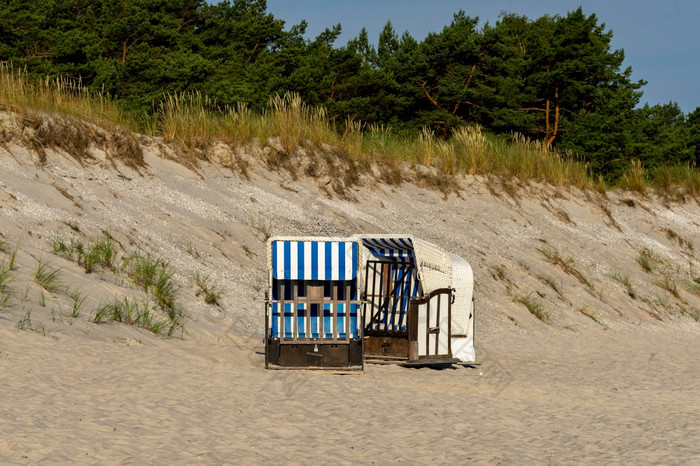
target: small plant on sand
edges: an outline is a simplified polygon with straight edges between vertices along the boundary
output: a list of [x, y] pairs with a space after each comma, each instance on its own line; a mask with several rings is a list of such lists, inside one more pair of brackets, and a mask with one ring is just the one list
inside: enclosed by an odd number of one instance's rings
[[84, 243], [82, 239], [71, 238], [67, 240], [60, 238], [55, 238], [51, 241], [53, 252], [69, 260], [77, 262], [84, 269], [86, 273], [92, 273], [98, 266], [103, 270], [115, 270], [115, 265], [118, 254], [118, 248], [111, 236], [108, 233], [103, 236]]
[[672, 295], [679, 301], [683, 303], [684, 301], [681, 296], [679, 291], [678, 286], [674, 278], [668, 274], [664, 274], [662, 280], [655, 283], [658, 285], [658, 286], [667, 291]]
[[0, 265], [0, 312], [8, 308], [14, 295], [14, 291], [12, 287], [12, 284], [14, 280], [14, 275], [9, 265], [3, 261]]
[[545, 323], [549, 321], [550, 317], [550, 313], [544, 310], [541, 304], [540, 304], [534, 299], [530, 295], [524, 296], [516, 296], [514, 301], [524, 305], [533, 316]]
[[16, 246], [14, 249], [10, 251], [9, 256], [8, 268], [11, 270], [15, 270], [15, 265], [16, 257], [18, 249]]
[[7, 267], [10, 271], [14, 270], [15, 266], [16, 257], [18, 249], [18, 247], [10, 248], [6, 241], [0, 240], [0, 253], [8, 254], [9, 258], [9, 262], [7, 263]]
[[104, 321], [112, 321], [132, 325], [143, 328], [155, 334], [161, 335], [168, 326], [168, 322], [158, 318], [154, 311], [150, 309], [147, 302], [141, 302], [125, 297], [121, 300], [115, 298], [112, 302], [101, 305], [95, 312], [92, 321], [98, 324]]
[[267, 282], [264, 278], [258, 275], [253, 275], [248, 281], [252, 289], [253, 289], [255, 293], [260, 294], [265, 289]]
[[538, 275], [537, 278], [547, 285], [559, 295], [559, 296], [563, 297], [563, 295], [559, 287], [553, 278], [550, 277], [546, 275]]
[[700, 277], [695, 278], [687, 280], [686, 285], [687, 290], [693, 294], [694, 294], [699, 297], [700, 297]]
[[42, 323], [34, 323], [31, 319], [31, 308], [25, 314], [22, 319], [19, 320], [16, 326], [19, 330], [27, 330], [36, 332], [44, 336], [48, 335], [50, 333]]
[[70, 317], [75, 318], [79, 317], [81, 309], [87, 297], [87, 296], [83, 295], [79, 290], [75, 290], [70, 294], [71, 302], [71, 308]]
[[188, 243], [186, 246], [186, 250], [193, 258], [198, 259], [201, 257], [201, 253], [199, 251], [192, 243]]
[[272, 235], [272, 225], [263, 219], [251, 218], [250, 221], [250, 226], [261, 234], [263, 241], [267, 241]]
[[115, 270], [115, 263], [118, 253], [117, 247], [110, 235], [104, 235], [106, 236], [94, 240], [90, 245], [89, 249], [82, 259], [82, 265], [87, 273], [91, 273], [96, 266], [100, 267], [104, 270]]
[[44, 288], [39, 288], [39, 304], [41, 307], [45, 307], [46, 305], [46, 300], [45, 295]]
[[154, 286], [152, 288], [152, 294], [155, 299], [158, 306], [167, 313], [173, 310], [177, 307], [177, 300], [178, 290], [173, 278], [173, 272], [168, 267], [167, 263], [164, 263], [163, 267], [159, 269]]
[[69, 221], [64, 221], [64, 224], [69, 227], [72, 231], [80, 233], [80, 229], [76, 221], [71, 220]]
[[166, 314], [168, 318], [168, 336], [172, 335], [178, 331], [184, 331], [184, 312], [177, 299], [178, 289], [173, 277], [173, 273], [167, 261], [142, 254], [138, 252], [134, 252], [123, 259], [122, 269], [132, 281], [136, 285], [146, 293], [154, 302], [157, 308]]
[[65, 239], [58, 237], [51, 238], [51, 244], [53, 253], [71, 261], [77, 261], [77, 257], [83, 254], [84, 250], [84, 244], [82, 240], [74, 239], [76, 238]]
[[649, 249], [645, 247], [639, 253], [636, 260], [640, 266], [645, 272], [650, 273], [654, 270], [655, 266], [662, 262], [662, 259], [656, 253]]
[[600, 319], [595, 312], [586, 307], [582, 307], [584, 308], [579, 309], [579, 312], [605, 328], [607, 328], [607, 327]]
[[16, 325], [18, 329], [23, 330], [29, 330], [32, 328], [31, 313], [31, 309], [29, 309], [25, 314], [22, 319], [20, 319]]
[[158, 277], [167, 266], [167, 264], [160, 260], [138, 251], [136, 251], [122, 259], [122, 269], [137, 287], [143, 290], [148, 294], [157, 281]]
[[630, 281], [629, 276], [621, 274], [617, 271], [613, 271], [610, 275], [613, 279], [623, 285], [626, 289], [627, 293], [632, 299], [636, 299], [636, 294], [634, 290]]
[[493, 266], [489, 266], [488, 270], [492, 277], [496, 280], [502, 281], [507, 279], [505, 266], [501, 264]]
[[215, 286], [211, 286], [209, 283], [210, 276], [208, 275], [204, 276], [196, 272], [195, 277], [196, 286], [200, 289], [196, 292], [196, 296], [203, 296], [205, 303], [209, 304], [213, 304], [218, 306], [221, 298], [222, 292]]
[[575, 266], [574, 260], [571, 258], [562, 256], [556, 248], [550, 246], [546, 246], [542, 248], [537, 248], [538, 251], [542, 253], [549, 262], [559, 267], [566, 273], [576, 278], [591, 291], [594, 288], [591, 282], [589, 282]]
[[34, 282], [38, 284], [42, 289], [52, 293], [63, 290], [64, 288], [60, 278], [61, 274], [61, 269], [52, 269], [48, 263], [39, 260], [34, 276]]

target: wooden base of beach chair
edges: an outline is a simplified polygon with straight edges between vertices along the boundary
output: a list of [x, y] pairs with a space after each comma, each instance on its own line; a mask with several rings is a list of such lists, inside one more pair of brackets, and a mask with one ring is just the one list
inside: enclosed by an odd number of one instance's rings
[[412, 361], [408, 360], [407, 358], [381, 357], [371, 357], [365, 356], [365, 363], [369, 364], [388, 365], [392, 364], [407, 367], [445, 367], [457, 364], [463, 365], [462, 361], [456, 358], [424, 358]]
[[282, 342], [278, 339], [268, 338], [266, 346], [266, 368], [283, 368], [345, 370], [363, 370], [362, 342], [358, 340], [352, 340], [346, 343], [295, 343]]
[[461, 363], [461, 360], [454, 358], [421, 358], [414, 361], [407, 361], [401, 364], [406, 367], [444, 367], [451, 366], [455, 364]]
[[365, 360], [381, 360], [394, 361], [407, 360], [409, 352], [409, 342], [408, 337], [384, 336], [365, 336], [364, 341]]

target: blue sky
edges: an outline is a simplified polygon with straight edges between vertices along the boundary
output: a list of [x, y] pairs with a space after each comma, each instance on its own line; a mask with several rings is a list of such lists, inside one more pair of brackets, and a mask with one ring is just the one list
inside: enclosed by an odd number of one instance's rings
[[649, 83], [643, 88], [644, 94], [642, 101], [652, 104], [676, 101], [686, 114], [700, 107], [700, 0], [471, 0], [289, 0], [267, 0], [268, 11], [287, 22], [287, 28], [305, 18], [309, 24], [308, 35], [311, 39], [324, 29], [338, 23], [343, 26], [343, 34], [335, 45], [343, 45], [358, 34], [362, 27], [366, 27], [371, 38], [374, 42], [388, 19], [400, 34], [407, 29], [414, 38], [421, 40], [431, 31], [439, 31], [450, 22], [454, 13], [461, 9], [470, 17], [479, 17], [481, 26], [486, 22], [494, 23], [503, 11], [527, 16], [532, 19], [545, 15], [562, 15], [581, 6], [586, 14], [595, 13], [600, 23], [605, 23], [607, 29], [613, 31], [612, 47], [625, 50], [624, 67], [632, 66], [634, 80], [644, 79]]

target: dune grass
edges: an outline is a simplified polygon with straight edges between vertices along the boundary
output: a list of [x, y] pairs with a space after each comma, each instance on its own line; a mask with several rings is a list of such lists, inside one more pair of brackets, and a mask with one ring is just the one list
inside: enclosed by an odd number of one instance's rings
[[17, 249], [11, 250], [8, 244], [5, 240], [0, 239], [0, 253], [9, 255], [9, 260], [2, 259], [0, 262], [0, 312], [2, 312], [8, 308], [14, 295], [13, 283], [15, 278], [14, 269], [14, 265]]
[[637, 294], [634, 289], [628, 275], [625, 275], [615, 270], [610, 273], [611, 278], [621, 284], [625, 289], [629, 297], [633, 299], [637, 299]]
[[582, 284], [586, 286], [589, 291], [593, 290], [593, 285], [578, 269], [573, 258], [562, 255], [555, 247], [546, 246], [542, 248], [536, 248], [550, 263], [557, 266], [566, 273], [574, 277]]
[[524, 305], [532, 315], [544, 323], [548, 323], [551, 316], [551, 312], [545, 311], [540, 303], [529, 295], [525, 295], [521, 296], [516, 296], [513, 301]]
[[167, 335], [171, 336], [178, 331], [183, 332], [185, 328], [185, 313], [178, 300], [178, 288], [173, 278], [174, 273], [167, 261], [138, 252], [134, 252], [123, 258], [122, 269], [135, 285], [144, 291], [155, 308], [165, 314], [167, 318]]
[[[142, 302], [130, 301], [126, 298], [102, 305], [95, 313], [94, 321], [111, 320], [139, 326], [158, 334], [164, 333], [170, 336], [185, 331], [186, 314], [179, 300], [179, 289], [173, 277], [174, 273], [167, 261], [136, 251], [123, 256], [118, 245], [109, 233], [95, 238], [86, 238], [74, 237], [66, 239], [58, 237], [52, 239], [52, 246], [54, 253], [79, 264], [88, 274], [99, 271], [101, 273], [111, 272], [116, 277], [129, 279], [135, 287], [145, 293], [146, 299]], [[85, 299], [78, 291], [71, 295], [72, 305], [71, 317], [77, 317]], [[42, 276], [47, 273], [43, 267]]]
[[170, 328], [169, 322], [161, 318], [149, 307], [148, 303], [124, 297], [123, 299], [116, 298], [111, 302], [102, 305], [97, 309], [92, 317], [92, 321], [99, 324], [104, 321], [112, 321], [140, 327], [159, 335], [163, 333]]
[[0, 109], [23, 115], [39, 112], [79, 118], [104, 126], [112, 127], [117, 124], [135, 132], [139, 129], [133, 120], [121, 108], [114, 100], [102, 94], [90, 93], [79, 80], [73, 80], [65, 77], [49, 78], [37, 81], [30, 80], [21, 69], [15, 69], [8, 65], [0, 65]]
[[39, 260], [33, 278], [36, 284], [40, 286], [40, 288], [51, 293], [65, 290], [63, 283], [62, 285], [61, 276], [62, 272], [61, 269], [52, 268], [49, 263]]
[[84, 303], [87, 297], [82, 291], [78, 290], [74, 290], [70, 292], [71, 306], [71, 310], [69, 316], [74, 319], [79, 317], [81, 314], [81, 310]]
[[2, 312], [8, 308], [14, 295], [14, 290], [12, 286], [14, 279], [14, 275], [11, 268], [7, 262], [3, 261], [0, 264], [0, 312]]
[[57, 237], [52, 239], [51, 244], [54, 253], [72, 261], [76, 262], [89, 274], [99, 269], [103, 271], [108, 270], [114, 271], [116, 266], [115, 262], [118, 254], [117, 246], [109, 234], [104, 234], [103, 236], [89, 240], [74, 237], [67, 239]]
[[205, 303], [218, 306], [223, 292], [217, 287], [209, 283], [210, 277], [209, 275], [204, 275], [197, 273], [195, 275], [195, 282], [198, 289], [196, 296], [200, 296], [204, 298]]
[[[322, 107], [308, 106], [297, 94], [289, 93], [271, 98], [262, 113], [254, 112], [242, 103], [233, 107], [221, 107], [213, 100], [197, 91], [164, 95], [153, 116], [135, 115], [124, 111], [116, 101], [102, 94], [89, 92], [77, 81], [61, 78], [32, 81], [22, 71], [3, 65], [0, 69], [0, 109], [28, 116], [40, 112], [78, 118], [100, 126], [112, 128], [116, 125], [134, 131], [162, 137], [169, 142], [175, 142], [187, 149], [181, 156], [183, 162], [193, 163], [198, 158], [206, 158], [206, 149], [217, 140], [233, 146], [254, 143], [264, 145], [271, 139], [278, 141], [282, 153], [276, 150], [267, 162], [273, 166], [285, 167], [286, 158], [299, 148], [329, 151], [346, 160], [344, 171], [370, 173], [372, 166], [378, 167], [383, 181], [393, 183], [402, 182], [400, 163], [408, 162], [438, 169], [427, 184], [437, 187], [446, 185], [445, 178], [455, 175], [472, 174], [540, 182], [563, 187], [576, 187], [584, 189], [608, 189], [607, 184], [591, 174], [586, 164], [569, 154], [562, 153], [539, 141], [531, 140], [521, 135], [497, 136], [484, 133], [479, 126], [458, 127], [449, 139], [442, 139], [426, 128], [417, 136], [396, 135], [389, 126], [369, 125], [351, 119], [335, 123]], [[678, 199], [700, 195], [700, 171], [694, 166], [660, 167], [651, 174], [639, 160], [634, 160], [615, 186], [645, 194], [650, 188]], [[142, 164], [142, 155], [136, 154], [125, 142], [124, 154], [131, 154], [132, 164]], [[358, 178], [354, 173], [346, 181], [354, 182]]]

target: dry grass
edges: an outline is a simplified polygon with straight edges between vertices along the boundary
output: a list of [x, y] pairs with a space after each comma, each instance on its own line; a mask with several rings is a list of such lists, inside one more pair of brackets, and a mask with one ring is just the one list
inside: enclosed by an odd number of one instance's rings
[[686, 165], [678, 166], [663, 166], [657, 169], [654, 174], [651, 181], [652, 186], [660, 192], [678, 200], [684, 200], [688, 197], [696, 197], [700, 195], [700, 172], [696, 166]]
[[290, 153], [298, 147], [320, 146], [324, 144], [339, 145], [340, 138], [330, 125], [324, 108], [308, 106], [297, 94], [291, 93], [271, 97], [263, 114], [255, 114], [243, 104], [233, 107], [219, 107], [216, 102], [197, 92], [166, 95], [160, 105], [157, 131], [168, 141], [176, 141], [190, 149], [205, 149], [216, 140], [221, 140], [231, 145], [246, 144], [253, 140], [264, 142], [271, 138], [279, 138], [284, 152]]
[[485, 136], [479, 126], [461, 128], [456, 131], [452, 139], [452, 145], [456, 160], [456, 171], [471, 174], [496, 175], [503, 177], [537, 181], [557, 186], [573, 186], [590, 190], [595, 186], [590, 176], [586, 165], [575, 160], [571, 157], [556, 151], [539, 141], [534, 141], [516, 133], [510, 138]]
[[22, 138], [39, 153], [42, 163], [45, 159], [45, 147], [65, 151], [81, 163], [91, 160], [89, 149], [91, 145], [96, 145], [105, 151], [110, 159], [118, 159], [127, 165], [136, 168], [144, 165], [142, 148], [135, 138], [133, 133], [140, 129], [139, 125], [125, 114], [114, 100], [100, 94], [94, 94], [82, 86], [81, 82], [64, 78], [58, 78], [32, 81], [20, 70], [16, 70], [6, 65], [0, 65], [0, 110], [11, 112], [16, 117], [18, 126], [21, 127]]
[[630, 166], [624, 173], [619, 182], [619, 186], [623, 189], [637, 192], [643, 195], [646, 194], [648, 188], [647, 173], [645, 168], [639, 159], [635, 159], [631, 161]]
[[[213, 100], [197, 92], [165, 95], [154, 118], [127, 114], [108, 96], [89, 92], [80, 82], [62, 78], [32, 81], [22, 72], [6, 66], [0, 66], [0, 108], [23, 117], [23, 126], [32, 126], [37, 150], [46, 147], [60, 148], [82, 159], [86, 157], [90, 144], [101, 138], [95, 134], [94, 127], [106, 129], [109, 146], [108, 155], [135, 167], [143, 166], [143, 154], [130, 132], [140, 131], [152, 135], [162, 135], [166, 141], [179, 143], [184, 149], [180, 161], [191, 165], [207, 157], [206, 149], [217, 140], [234, 147], [256, 142], [271, 149], [265, 157], [269, 168], [284, 169], [295, 175], [300, 165], [299, 157], [307, 157], [305, 175], [315, 177], [342, 175], [342, 183], [331, 188], [341, 195], [348, 187], [359, 183], [362, 174], [378, 177], [383, 183], [398, 184], [405, 180], [403, 162], [435, 169], [427, 175], [420, 171], [407, 177], [447, 193], [455, 190], [454, 175], [477, 174], [527, 182], [536, 181], [556, 186], [605, 191], [609, 187], [604, 180], [591, 175], [586, 164], [539, 141], [531, 140], [521, 135], [495, 136], [484, 133], [481, 127], [475, 125], [458, 128], [449, 139], [440, 139], [427, 127], [416, 137], [397, 135], [388, 127], [348, 119], [337, 128], [322, 107], [308, 106], [296, 93], [273, 96], [262, 113], [253, 112], [244, 104], [222, 108]], [[660, 168], [650, 175], [639, 160], [634, 160], [619, 182], [620, 187], [644, 193], [651, 187], [680, 200], [700, 194], [700, 174], [695, 166]], [[55, 115], [61, 115], [66, 124], [56, 122]], [[338, 160], [330, 164], [321, 154]], [[315, 169], [319, 164], [326, 169]]]
[[207, 304], [219, 305], [222, 295], [222, 291], [216, 286], [209, 284], [210, 276], [208, 275], [202, 275], [196, 272], [195, 277], [195, 282], [198, 289], [195, 295], [199, 297], [201, 296]]
[[619, 283], [624, 286], [629, 297], [633, 299], [637, 299], [637, 295], [631, 283], [629, 276], [623, 274], [617, 271], [613, 271], [610, 275], [611, 278]]
[[121, 109], [115, 101], [101, 94], [90, 93], [79, 80], [73, 80], [66, 78], [48, 78], [38, 81], [30, 80], [22, 70], [17, 70], [7, 65], [0, 65], [0, 108], [7, 111], [26, 116], [41, 113], [51, 115], [58, 115], [78, 118], [105, 128], [113, 128], [116, 124], [133, 131], [138, 129]]
[[593, 290], [593, 286], [591, 282], [585, 278], [581, 272], [576, 268], [574, 260], [572, 258], [561, 255], [557, 249], [549, 246], [546, 246], [542, 248], [537, 248], [538, 251], [542, 253], [549, 262], [559, 267], [566, 273], [574, 277], [582, 284], [586, 286], [589, 290]]
[[14, 290], [12, 286], [14, 279], [14, 275], [11, 267], [3, 260], [0, 264], [0, 312], [2, 312], [8, 308], [14, 295]]
[[531, 314], [541, 321], [545, 323], [549, 321], [551, 314], [543, 309], [542, 305], [539, 303], [529, 295], [527, 296], [516, 296], [514, 301], [524, 305], [528, 310]]
[[683, 299], [680, 294], [677, 283], [674, 277], [669, 274], [665, 274], [662, 276], [662, 280], [656, 282], [657, 285], [668, 292], [677, 300], [682, 303], [686, 303]]
[[599, 316], [592, 310], [586, 307], [579, 309], [579, 312], [585, 316], [591, 319], [598, 324], [607, 329], [607, 326], [601, 320]]
[[640, 250], [636, 259], [642, 270], [650, 274], [657, 266], [663, 262], [663, 259], [656, 253], [650, 249], [646, 247]]

